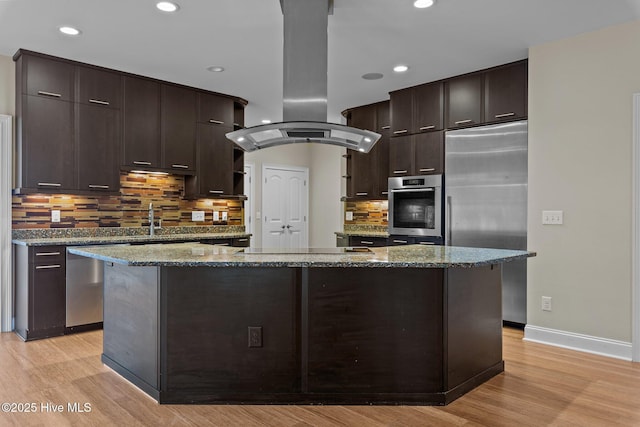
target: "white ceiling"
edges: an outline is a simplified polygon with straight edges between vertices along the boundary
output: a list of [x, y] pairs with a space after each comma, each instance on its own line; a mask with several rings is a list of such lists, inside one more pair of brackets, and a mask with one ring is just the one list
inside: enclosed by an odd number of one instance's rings
[[[20, 48], [26, 49], [242, 97], [250, 101], [246, 113], [246, 126], [259, 125], [261, 119], [282, 120], [282, 16], [279, 0], [176, 0], [181, 7], [178, 13], [168, 14], [157, 11], [154, 0], [0, 0], [0, 54], [11, 56]], [[412, 6], [413, 0], [334, 0], [334, 14], [329, 17], [329, 66], [328, 75], [329, 121], [341, 122], [340, 110], [386, 99], [389, 91], [526, 58], [528, 47], [640, 18], [640, 0], [438, 0], [434, 8], [417, 9]], [[81, 28], [82, 36], [75, 38], [62, 35], [56, 29], [63, 24]], [[384, 79], [372, 81], [362, 80], [361, 75], [372, 72], [384, 73]], [[391, 67], [400, 63], [410, 65], [409, 71], [403, 74], [394, 74]], [[222, 73], [211, 73], [205, 68], [218, 64], [227, 70]]]

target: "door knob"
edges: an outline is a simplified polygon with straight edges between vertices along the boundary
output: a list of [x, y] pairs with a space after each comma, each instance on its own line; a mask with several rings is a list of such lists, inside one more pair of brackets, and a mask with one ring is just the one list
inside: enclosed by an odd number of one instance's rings
[[287, 225], [286, 228], [289, 229], [292, 227], [289, 225]]
[[281, 228], [284, 229], [285, 229], [285, 225], [282, 225]]

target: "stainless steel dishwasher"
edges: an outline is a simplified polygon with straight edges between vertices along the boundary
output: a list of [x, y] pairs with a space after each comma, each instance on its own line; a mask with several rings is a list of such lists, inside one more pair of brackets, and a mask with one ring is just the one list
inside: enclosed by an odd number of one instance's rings
[[88, 329], [100, 327], [103, 317], [103, 261], [91, 258], [70, 254], [67, 249], [66, 258], [66, 328], [77, 329], [84, 327]]

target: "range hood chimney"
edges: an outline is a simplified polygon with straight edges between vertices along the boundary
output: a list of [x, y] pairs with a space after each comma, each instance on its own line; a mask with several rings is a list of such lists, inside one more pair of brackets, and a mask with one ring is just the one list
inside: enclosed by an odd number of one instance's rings
[[327, 122], [327, 56], [328, 46], [327, 37], [328, 15], [333, 13], [333, 0], [280, 0], [284, 20], [283, 114], [283, 122], [251, 127], [227, 133], [226, 136], [246, 151], [251, 151], [284, 144], [313, 142], [336, 145], [363, 152], [369, 152], [381, 135], [372, 131], [358, 129], [339, 124]]

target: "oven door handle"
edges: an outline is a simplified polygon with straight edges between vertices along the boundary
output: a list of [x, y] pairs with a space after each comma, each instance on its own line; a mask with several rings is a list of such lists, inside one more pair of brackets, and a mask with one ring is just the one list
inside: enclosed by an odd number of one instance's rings
[[389, 189], [389, 192], [395, 193], [400, 192], [413, 192], [418, 191], [429, 192], [433, 192], [435, 191], [435, 187], [420, 187], [418, 188], [413, 188], [393, 189]]

